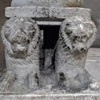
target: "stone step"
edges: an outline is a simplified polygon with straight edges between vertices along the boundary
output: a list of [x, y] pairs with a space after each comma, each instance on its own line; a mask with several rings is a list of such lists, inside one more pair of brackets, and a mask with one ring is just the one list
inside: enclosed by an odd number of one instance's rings
[[64, 93], [60, 94], [51, 94], [47, 93], [49, 94], [38, 95], [34, 94], [30, 94], [16, 95], [12, 94], [14, 95], [7, 94], [9, 95], [0, 95], [0, 100], [100, 100], [100, 94], [99, 93], [97, 94], [86, 94], [88, 93], [84, 94], [79, 93], [81, 94], [62, 94]]

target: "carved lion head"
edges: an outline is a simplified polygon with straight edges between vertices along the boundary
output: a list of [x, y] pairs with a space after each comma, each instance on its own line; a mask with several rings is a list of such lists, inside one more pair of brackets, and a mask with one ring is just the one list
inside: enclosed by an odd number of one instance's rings
[[77, 16], [73, 16], [75, 17], [71, 17], [65, 20], [62, 25], [61, 28], [61, 34], [63, 37], [66, 43], [66, 44], [70, 50], [74, 51], [83, 52], [87, 51], [90, 46], [91, 46], [95, 39], [96, 35], [96, 30], [97, 32], [95, 24], [91, 21], [90, 20], [82, 19], [84, 18]]
[[7, 52], [12, 56], [17, 58], [21, 58], [26, 57], [31, 51], [32, 53], [33, 48], [35, 49], [36, 42], [38, 41], [39, 31], [39, 29], [35, 21], [30, 18], [16, 18], [14, 17], [7, 21], [3, 27], [2, 32], [2, 38]]

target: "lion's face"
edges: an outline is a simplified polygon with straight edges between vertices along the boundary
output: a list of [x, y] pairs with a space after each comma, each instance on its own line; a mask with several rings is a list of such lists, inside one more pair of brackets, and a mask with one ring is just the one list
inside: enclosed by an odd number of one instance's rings
[[34, 27], [34, 23], [30, 21], [28, 21], [25, 19], [20, 19], [16, 20], [13, 21], [16, 21], [9, 24], [8, 22], [5, 26], [5, 30], [4, 28], [5, 32], [5, 37], [10, 44], [10, 45], [12, 52], [11, 56], [13, 56], [17, 58], [22, 58], [27, 56], [28, 50], [30, 46], [30, 44], [32, 40], [33, 39], [36, 32], [35, 28]]
[[[15, 36], [12, 37], [14, 38], [10, 40], [11, 46], [12, 52], [13, 50], [13, 55], [17, 57], [23, 57], [27, 55], [29, 45], [31, 41], [32, 40], [30, 36], [26, 35], [27, 34], [22, 32], [24, 31], [21, 30], [19, 30], [17, 31]], [[11, 38], [10, 35], [9, 38]]]
[[83, 19], [76, 17], [69, 19], [66, 23], [65, 30], [64, 30], [66, 35], [67, 35], [71, 43], [73, 51], [84, 52], [86, 52], [88, 50], [87, 45], [87, 44], [89, 40], [92, 36], [94, 33], [94, 27], [93, 23], [88, 21], [84, 21]]

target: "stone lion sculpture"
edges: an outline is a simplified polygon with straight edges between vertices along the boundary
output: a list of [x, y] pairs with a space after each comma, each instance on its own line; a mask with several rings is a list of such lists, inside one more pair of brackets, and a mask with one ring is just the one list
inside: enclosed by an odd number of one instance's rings
[[[4, 88], [8, 88], [5, 86], [12, 87], [13, 91], [19, 88], [20, 90], [18, 91], [21, 91], [21, 88], [24, 92], [25, 90], [23, 89], [29, 90], [25, 87], [32, 89], [37, 87], [39, 83], [39, 78], [40, 74], [39, 69], [39, 45], [40, 35], [38, 26], [35, 21], [30, 18], [18, 18], [14, 17], [12, 18], [6, 22], [2, 29], [2, 39], [5, 46], [5, 56], [6, 60], [7, 74], [10, 73], [9, 77], [13, 76], [11, 80], [11, 78], [4, 79], [4, 80], [1, 85], [1, 86], [3, 85], [2, 90], [4, 86]], [[14, 85], [9, 84], [9, 80], [10, 81], [11, 81], [14, 80]], [[5, 85], [2, 84], [6, 83], [6, 85]], [[8, 83], [10, 86], [7, 85]]]
[[61, 26], [60, 32], [59, 34], [59, 38], [56, 49], [55, 60], [55, 68], [57, 76], [57, 80], [59, 84], [58, 85], [62, 87], [63, 85], [64, 89], [65, 89], [69, 91], [78, 91], [83, 90], [88, 88], [89, 84], [93, 83], [92, 82], [92, 79], [88, 72], [85, 69], [85, 63], [88, 50], [93, 43], [95, 39], [96, 35], [96, 29], [95, 25], [92, 21], [84, 19], [81, 17], [77, 16], [73, 16], [73, 17], [68, 18], [64, 20]]

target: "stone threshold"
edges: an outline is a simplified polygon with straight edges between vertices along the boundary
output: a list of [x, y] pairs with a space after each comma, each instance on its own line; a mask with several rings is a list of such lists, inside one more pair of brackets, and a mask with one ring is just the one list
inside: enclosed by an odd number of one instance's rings
[[12, 94], [14, 95], [8, 94], [6, 95], [0, 95], [0, 100], [100, 100], [100, 94], [48, 94], [40, 95], [34, 94], [30, 94], [16, 95]]

